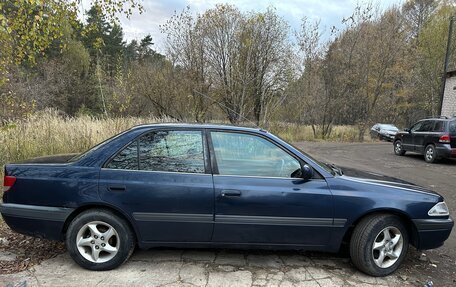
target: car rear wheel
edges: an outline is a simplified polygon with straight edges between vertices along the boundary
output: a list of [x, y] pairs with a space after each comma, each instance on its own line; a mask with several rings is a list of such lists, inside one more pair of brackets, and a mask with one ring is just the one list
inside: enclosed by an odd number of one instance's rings
[[84, 268], [91, 270], [108, 270], [116, 268], [127, 260], [133, 252], [135, 245], [134, 236], [126, 221], [109, 211], [105, 210], [89, 210], [78, 215], [69, 225], [66, 235], [66, 245], [69, 252], [74, 261]]
[[394, 153], [397, 155], [401, 156], [405, 155], [405, 150], [403, 148], [401, 140], [398, 140], [394, 142]]
[[435, 146], [431, 144], [430, 144], [426, 146], [424, 154], [424, 158], [426, 162], [431, 163], [435, 163], [437, 160], [437, 156]]
[[355, 228], [350, 243], [350, 255], [355, 266], [363, 272], [372, 276], [385, 276], [392, 273], [398, 268], [405, 257], [408, 249], [409, 240], [407, 231], [400, 219], [396, 216], [383, 214], [385, 215], [375, 215], [364, 218]]

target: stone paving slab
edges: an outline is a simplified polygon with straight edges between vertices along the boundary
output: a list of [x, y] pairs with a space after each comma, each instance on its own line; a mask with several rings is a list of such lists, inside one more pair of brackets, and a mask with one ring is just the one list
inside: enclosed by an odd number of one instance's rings
[[402, 280], [399, 276], [393, 275], [383, 278], [378, 278], [367, 276], [355, 270], [346, 258], [333, 257], [330, 255], [313, 257], [305, 253], [293, 252], [275, 252], [216, 250], [150, 250], [148, 251], [136, 251], [128, 262], [115, 270], [99, 272], [88, 271], [81, 268], [73, 262], [67, 253], [43, 262], [29, 270], [14, 274], [0, 275], [0, 287], [10, 284], [18, 284], [26, 281], [28, 286], [176, 286], [251, 287], [272, 287], [343, 286], [411, 286], [409, 282]]

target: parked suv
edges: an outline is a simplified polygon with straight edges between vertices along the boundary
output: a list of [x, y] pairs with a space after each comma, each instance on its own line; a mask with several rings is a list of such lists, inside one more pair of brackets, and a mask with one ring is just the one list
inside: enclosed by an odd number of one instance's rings
[[456, 118], [432, 118], [420, 120], [409, 128], [397, 133], [394, 140], [394, 151], [396, 155], [402, 156], [408, 151], [423, 154], [426, 162], [433, 163], [442, 158], [456, 158]]

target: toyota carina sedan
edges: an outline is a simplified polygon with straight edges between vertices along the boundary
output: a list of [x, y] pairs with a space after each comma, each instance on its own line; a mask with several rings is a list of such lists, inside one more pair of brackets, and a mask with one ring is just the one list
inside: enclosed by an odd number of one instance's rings
[[212, 125], [172, 124], [154, 124], [138, 126], [124, 132], [75, 157], [59, 156], [40, 158], [5, 166], [3, 202], [0, 210], [5, 221], [14, 231], [33, 236], [64, 241], [71, 256], [80, 266], [92, 270], [106, 270], [116, 268], [128, 259], [137, 245], [141, 248], [162, 247], [204, 247], [285, 249], [336, 252], [347, 242], [353, 263], [362, 271], [373, 276], [384, 276], [396, 270], [403, 260], [410, 244], [419, 249], [438, 248], [449, 237], [453, 224], [443, 197], [432, 191], [395, 179], [322, 163], [266, 131], [259, 129]]

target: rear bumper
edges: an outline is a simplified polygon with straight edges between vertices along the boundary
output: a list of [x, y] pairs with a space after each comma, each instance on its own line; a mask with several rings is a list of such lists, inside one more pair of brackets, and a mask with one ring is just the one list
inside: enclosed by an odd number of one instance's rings
[[0, 212], [5, 221], [10, 228], [15, 231], [27, 235], [54, 240], [62, 240], [62, 232], [65, 221], [74, 209], [70, 208], [51, 207], [43, 206], [26, 205], [9, 203], [2, 203], [0, 206]]
[[454, 225], [454, 221], [450, 218], [445, 219], [414, 219], [413, 221], [416, 227], [418, 234], [417, 249], [432, 249], [437, 248], [443, 245], [445, 240], [447, 240], [451, 232]]
[[436, 146], [437, 154], [438, 157], [443, 158], [456, 158], [456, 148], [453, 148], [449, 145], [451, 144], [440, 144]]

